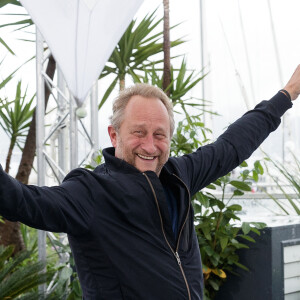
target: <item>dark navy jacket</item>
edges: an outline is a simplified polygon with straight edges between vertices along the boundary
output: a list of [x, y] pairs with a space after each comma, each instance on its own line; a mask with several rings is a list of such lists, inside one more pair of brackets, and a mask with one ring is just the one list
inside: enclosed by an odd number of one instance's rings
[[[99, 166], [92, 172], [85, 169], [77, 169], [68, 174], [63, 183], [57, 187], [39, 187], [22, 185], [1, 170], [0, 175], [0, 214], [11, 221], [20, 221], [30, 226], [49, 231], [68, 233], [69, 240], [75, 260], [85, 300], [104, 299], [112, 300], [125, 299], [140, 299], [153, 300], [157, 299], [176, 300], [189, 299], [198, 300], [202, 299], [203, 283], [200, 254], [193, 224], [193, 211], [189, 201], [192, 195], [219, 177], [227, 173], [249, 157], [252, 153], [270, 133], [278, 127], [282, 114], [292, 105], [285, 95], [278, 93], [269, 101], [262, 102], [234, 123], [212, 144], [199, 148], [195, 153], [177, 158], [170, 158], [164, 167], [159, 178], [152, 170], [142, 173], [131, 165], [115, 157], [113, 148], [104, 149], [105, 164]], [[163, 185], [171, 189], [178, 203], [178, 239], [174, 238]]]

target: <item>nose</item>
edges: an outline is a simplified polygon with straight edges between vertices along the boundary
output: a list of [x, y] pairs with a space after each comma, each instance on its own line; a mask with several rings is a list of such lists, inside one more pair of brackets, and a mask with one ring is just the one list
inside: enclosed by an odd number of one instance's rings
[[142, 144], [141, 147], [146, 153], [150, 155], [155, 153], [157, 149], [156, 144], [155, 146], [155, 141], [152, 135], [147, 135], [144, 139]]

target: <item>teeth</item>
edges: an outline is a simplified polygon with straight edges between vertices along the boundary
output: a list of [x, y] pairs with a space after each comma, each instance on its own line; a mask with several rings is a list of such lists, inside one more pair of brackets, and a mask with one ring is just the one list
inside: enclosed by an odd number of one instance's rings
[[154, 158], [154, 156], [146, 156], [138, 154], [139, 157], [147, 160], [153, 160]]

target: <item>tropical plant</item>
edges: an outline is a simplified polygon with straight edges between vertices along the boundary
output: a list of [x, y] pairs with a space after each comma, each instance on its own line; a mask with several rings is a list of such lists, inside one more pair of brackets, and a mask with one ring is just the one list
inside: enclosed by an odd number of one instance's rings
[[[239, 262], [238, 250], [244, 248], [250, 247], [242, 241], [256, 242], [249, 234], [251, 232], [261, 235], [259, 229], [265, 228], [266, 224], [255, 222], [244, 222], [241, 224], [238, 214], [243, 208], [239, 205], [230, 203], [233, 197], [242, 195], [246, 192], [251, 191], [251, 184], [256, 177], [255, 173], [261, 174], [261, 166], [258, 160], [252, 170], [245, 169], [241, 173], [240, 179], [233, 179], [231, 173], [227, 174], [208, 186], [205, 191], [199, 192], [196, 194], [193, 202], [195, 214], [195, 226], [202, 258], [205, 288], [205, 300], [213, 299], [220, 287], [226, 279], [229, 273], [236, 274], [235, 269], [237, 267], [248, 271], [248, 267]], [[225, 191], [231, 188], [231, 198], [225, 199]], [[218, 188], [222, 193], [210, 193], [209, 189], [217, 191]], [[241, 166], [242, 168], [247, 166], [245, 161]]]
[[[20, 67], [18, 68], [10, 74], [3, 80], [0, 83], [0, 90], [6, 86], [6, 83], [7, 85], [9, 81], [11, 81], [14, 75], [19, 69]], [[3, 63], [4, 61], [4, 57], [0, 62], [0, 67]]]
[[30, 293], [31, 297], [26, 299], [38, 299], [39, 294], [38, 294], [37, 290], [33, 290], [39, 285], [45, 283], [49, 281], [53, 275], [53, 273], [49, 271], [47, 272], [42, 272], [45, 267], [45, 263], [41, 262], [34, 262], [30, 261], [30, 257], [34, 254], [34, 250], [20, 252], [17, 256], [13, 257], [12, 256], [15, 247], [11, 246], [6, 247], [0, 246], [0, 299], [14, 299], [22, 295], [21, 299], [28, 297], [25, 293]]
[[58, 296], [53, 299], [78, 300], [82, 300], [82, 292], [75, 264], [71, 250], [69, 244], [65, 244], [59, 241], [60, 240], [53, 239], [51, 243], [55, 248], [59, 255], [64, 255], [68, 259], [63, 263], [61, 263], [57, 269], [56, 274], [56, 280], [54, 281], [48, 286], [49, 294]]
[[[17, 30], [20, 30], [28, 27], [32, 25], [33, 25], [33, 23], [30, 17], [26, 13], [24, 14], [13, 14], [14, 17], [24, 17], [26, 18], [15, 22], [14, 22], [2, 24], [1, 23], [0, 28], [14, 26], [18, 26]], [[3, 8], [8, 5], [13, 5], [19, 7], [21, 7], [22, 6], [20, 2], [21, 1], [13, 0], [0, 0], [0, 9]]]
[[[179, 123], [178, 128], [186, 128], [186, 131], [195, 129], [195, 125], [198, 129], [202, 126], [202, 132], [205, 137], [205, 141], [207, 141], [206, 132], [210, 130], [204, 128], [204, 125], [201, 121], [203, 114], [206, 113], [217, 115], [213, 112], [206, 109], [210, 106], [210, 101], [189, 96], [189, 92], [208, 74], [202, 75], [199, 73], [195, 74], [195, 70], [188, 70], [185, 58], [183, 58], [180, 67], [176, 70], [172, 65], [170, 75], [171, 80], [167, 89], [169, 97], [172, 102], [175, 112], [180, 113], [184, 112], [185, 119], [192, 128], [182, 127], [182, 123]], [[160, 88], [167, 92], [163, 88], [163, 72], [158, 72], [153, 68], [150, 70], [144, 70], [144, 76], [142, 77], [133, 76], [134, 82], [142, 82], [151, 84]], [[197, 115], [191, 115], [188, 108], [193, 108], [193, 114], [197, 111]], [[181, 111], [177, 111], [177, 107], [181, 107]], [[202, 144], [198, 138], [199, 146]]]
[[[11, 158], [14, 147], [17, 145], [22, 148], [21, 144], [22, 144], [21, 138], [23, 138], [27, 135], [33, 113], [33, 109], [32, 106], [35, 96], [34, 96], [27, 100], [27, 88], [23, 96], [21, 89], [21, 81], [19, 81], [16, 88], [16, 92], [15, 97], [11, 102], [6, 99], [0, 99], [0, 104], [6, 105], [0, 111], [0, 125], [4, 131], [10, 139], [10, 143], [8, 152], [6, 160], [6, 164], [5, 171], [9, 173]], [[9, 101], [12, 104], [8, 105]]]
[[[163, 44], [161, 41], [163, 36], [162, 31], [157, 32], [162, 19], [156, 20], [154, 11], [153, 13], [146, 15], [138, 24], [137, 20], [133, 20], [128, 27], [123, 35], [104, 68], [104, 69], [100, 76], [100, 79], [108, 75], [114, 74], [115, 76], [99, 104], [99, 109], [101, 108], [119, 81], [119, 89], [122, 90], [125, 86], [125, 78], [127, 74], [135, 78], [140, 77], [139, 71], [143, 73], [145, 69], [150, 70], [155, 66], [163, 62], [162, 58], [152, 60], [153, 57], [163, 51]], [[184, 42], [180, 39], [170, 42], [171, 47], [179, 45]]]
[[[1, 8], [9, 4], [11, 4], [15, 5], [20, 6], [20, 3], [18, 1], [12, 0], [0, 0], [0, 8]], [[10, 48], [4, 40], [0, 37], [0, 44], [1, 44], [13, 55], [15, 55], [14, 51]], [[3, 24], [5, 25], [0, 25], [0, 28], [3, 27], [7, 26], [7, 24]]]
[[[292, 163], [285, 165], [277, 161], [275, 161], [268, 156], [265, 159], [265, 167], [269, 176], [276, 185], [278, 189], [283, 195], [285, 199], [289, 202], [287, 204], [286, 201], [283, 202], [276, 198], [270, 193], [266, 191], [267, 194], [281, 210], [284, 214], [288, 215], [293, 214], [300, 215], [300, 178], [299, 174], [300, 170], [300, 162], [295, 154], [291, 153]], [[280, 175], [280, 180], [272, 171], [276, 170]], [[290, 195], [294, 192], [296, 196]], [[271, 164], [272, 170], [269, 167]]]

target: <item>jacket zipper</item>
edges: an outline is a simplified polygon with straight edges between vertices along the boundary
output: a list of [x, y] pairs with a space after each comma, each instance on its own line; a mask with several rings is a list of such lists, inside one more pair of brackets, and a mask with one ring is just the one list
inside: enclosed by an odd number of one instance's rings
[[188, 299], [191, 300], [191, 296], [189, 286], [182, 266], [180, 257], [178, 253], [179, 244], [182, 231], [187, 221], [190, 208], [190, 194], [189, 190], [186, 185], [177, 175], [173, 174], [173, 175], [183, 183], [186, 188], [188, 192], [189, 198], [188, 210], [183, 224], [181, 227], [178, 237], [177, 243], [175, 251], [174, 250], [171, 246], [166, 236], [163, 224], [163, 222], [158, 202], [155, 191], [151, 182], [147, 175], [144, 172], [143, 174], [146, 178], [149, 184], [153, 194], [158, 211], [161, 225], [162, 232], [165, 240], [168, 246], [176, 259], [184, 279], [186, 286], [188, 294]]

